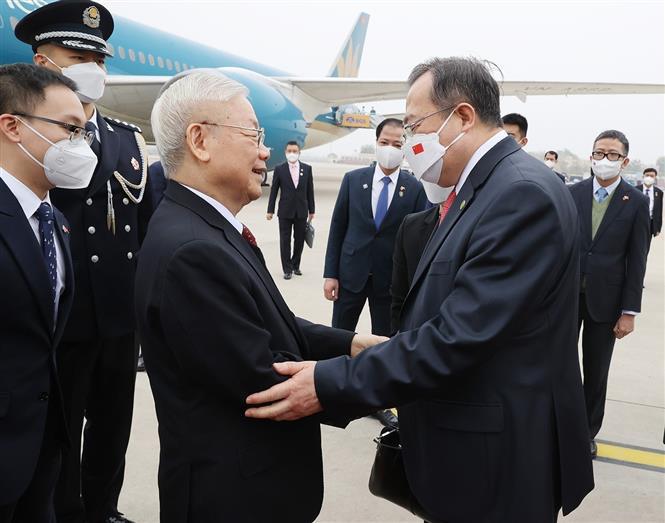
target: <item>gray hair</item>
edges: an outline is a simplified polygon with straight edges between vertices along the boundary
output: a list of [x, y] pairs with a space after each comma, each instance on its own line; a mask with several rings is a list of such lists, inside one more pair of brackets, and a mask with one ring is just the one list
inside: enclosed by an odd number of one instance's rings
[[500, 112], [500, 88], [491, 73], [491, 68], [499, 69], [494, 63], [473, 58], [450, 57], [446, 58], [434, 58], [418, 65], [413, 69], [408, 79], [410, 86], [425, 73], [430, 72], [433, 77], [431, 99], [439, 108], [443, 109], [455, 104], [466, 102], [473, 106], [480, 120], [487, 124], [502, 127], [502, 122]]
[[151, 115], [151, 122], [156, 144], [165, 173], [167, 179], [178, 169], [184, 158], [187, 127], [192, 123], [192, 115], [199, 104], [206, 102], [226, 102], [237, 96], [248, 96], [248, 89], [238, 82], [227, 77], [215, 70], [194, 70], [188, 74], [173, 78], [162, 89], [153, 107]]

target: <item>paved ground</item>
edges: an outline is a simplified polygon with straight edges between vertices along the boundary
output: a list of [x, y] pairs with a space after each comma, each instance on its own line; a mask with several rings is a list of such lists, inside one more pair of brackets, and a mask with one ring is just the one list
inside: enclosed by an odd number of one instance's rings
[[[617, 343], [611, 371], [605, 422], [599, 439], [662, 451], [665, 422], [664, 359], [665, 336], [664, 323], [664, 238], [659, 236], [652, 244], [643, 303], [643, 312], [636, 321], [636, 333]], [[362, 418], [343, 430], [323, 427], [323, 445], [325, 465], [325, 500], [318, 522], [404, 522], [419, 521], [402, 510], [372, 496], [366, 487], [374, 452], [372, 440], [379, 430], [378, 422]], [[322, 296], [322, 272], [329, 222], [338, 187], [346, 167], [324, 164], [314, 166], [317, 211], [315, 222], [317, 237], [312, 251], [305, 247], [302, 266], [303, 276], [285, 282], [281, 277], [277, 220], [266, 222], [267, 188], [264, 197], [243, 210], [240, 217], [253, 231], [263, 251], [274, 278], [295, 314], [328, 325], [333, 307]], [[590, 522], [665, 522], [665, 473], [598, 461], [594, 464], [596, 488], [576, 511], [563, 521]], [[120, 509], [139, 523], [158, 522], [158, 495], [156, 478], [159, 448], [155, 412], [147, 375], [139, 374], [137, 383], [134, 424], [127, 460], [127, 474], [120, 505]], [[365, 310], [358, 331], [369, 331], [369, 318]]]

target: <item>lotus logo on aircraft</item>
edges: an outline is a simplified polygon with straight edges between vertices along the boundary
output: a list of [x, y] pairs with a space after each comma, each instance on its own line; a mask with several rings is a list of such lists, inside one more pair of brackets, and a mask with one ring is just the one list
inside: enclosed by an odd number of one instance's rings
[[337, 76], [342, 77], [356, 77], [359, 69], [359, 60], [363, 53], [354, 47], [353, 40], [350, 40], [347, 52], [342, 56], [339, 59], [337, 63]]

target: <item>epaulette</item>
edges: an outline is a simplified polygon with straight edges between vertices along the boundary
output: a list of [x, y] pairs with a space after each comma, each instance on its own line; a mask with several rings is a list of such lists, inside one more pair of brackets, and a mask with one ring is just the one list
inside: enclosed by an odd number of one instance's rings
[[131, 123], [106, 116], [102, 116], [106, 121], [116, 126], [123, 127], [133, 132], [137, 132], [142, 133], [141, 128]]

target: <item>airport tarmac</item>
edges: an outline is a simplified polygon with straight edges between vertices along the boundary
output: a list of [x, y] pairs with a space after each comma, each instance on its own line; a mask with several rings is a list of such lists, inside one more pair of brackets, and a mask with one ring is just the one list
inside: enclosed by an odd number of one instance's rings
[[[577, 510], [562, 520], [574, 522], [665, 522], [665, 459], [663, 441], [665, 422], [665, 311], [664, 235], [653, 240], [650, 252], [641, 315], [637, 318], [635, 332], [616, 343], [610, 376], [605, 421], [598, 438], [607, 444], [599, 444], [599, 458], [594, 463], [596, 487]], [[269, 222], [265, 218], [269, 188], [264, 188], [263, 198], [244, 208], [238, 217], [254, 232], [274, 279], [294, 313], [315, 322], [329, 324], [333, 305], [324, 299], [322, 274], [329, 224], [342, 174], [355, 167], [335, 164], [313, 164], [316, 204], [316, 237], [313, 249], [305, 248], [301, 268], [304, 275], [286, 282], [282, 277], [279, 254], [279, 239], [277, 218]], [[324, 504], [317, 522], [407, 522], [420, 521], [405, 511], [368, 493], [367, 483], [374, 454], [373, 439], [381, 428], [377, 421], [361, 418], [344, 430], [322, 426], [325, 482]], [[154, 406], [147, 375], [141, 372], [137, 378], [133, 428], [127, 459], [125, 483], [120, 500], [120, 510], [138, 523], [154, 523], [159, 521], [157, 478], [159, 444]], [[369, 314], [364, 310], [357, 332], [369, 332]]]

